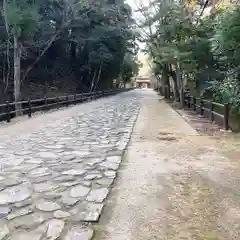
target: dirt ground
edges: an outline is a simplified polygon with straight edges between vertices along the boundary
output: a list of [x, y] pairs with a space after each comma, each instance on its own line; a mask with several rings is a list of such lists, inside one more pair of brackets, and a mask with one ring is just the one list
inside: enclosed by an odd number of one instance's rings
[[140, 111], [129, 146], [124, 157], [118, 176], [99, 223], [94, 226], [96, 230], [95, 240], [181, 240], [185, 239], [192, 240], [207, 240], [240, 239], [240, 163], [239, 159], [240, 153], [240, 143], [238, 135], [215, 136], [201, 135], [190, 126], [182, 117], [163, 101], [151, 90], [138, 90], [142, 97], [142, 102]]

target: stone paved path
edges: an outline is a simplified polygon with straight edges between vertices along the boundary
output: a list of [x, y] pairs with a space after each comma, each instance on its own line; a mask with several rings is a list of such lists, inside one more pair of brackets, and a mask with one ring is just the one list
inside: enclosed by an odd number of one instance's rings
[[[11, 137], [0, 137], [1, 142], [0, 149], [0, 239], [17, 240], [39, 240], [46, 239], [53, 240], [57, 239], [66, 240], [84, 240], [91, 239], [93, 232], [90, 223], [98, 220], [103, 208], [105, 200], [116, 175], [117, 170], [121, 161], [122, 154], [128, 142], [139, 110], [140, 96], [133, 91], [114, 96], [106, 99], [84, 104], [73, 108], [75, 110], [68, 110], [71, 114], [64, 116], [60, 119], [48, 122], [39, 129], [36, 125], [36, 130], [27, 132], [27, 124], [33, 129], [33, 123], [39, 124], [37, 118], [24, 122], [25, 128], [18, 124], [20, 135], [14, 126], [8, 127], [7, 131], [11, 131], [11, 127], [17, 132], [11, 133]], [[53, 113], [49, 118], [55, 115], [60, 113]]]

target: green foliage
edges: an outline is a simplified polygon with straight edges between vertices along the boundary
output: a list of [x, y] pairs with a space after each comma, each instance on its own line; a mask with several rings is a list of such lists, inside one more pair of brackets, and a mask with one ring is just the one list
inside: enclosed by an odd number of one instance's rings
[[240, 41], [240, 24], [239, 26], [240, 18], [240, 10], [239, 8], [236, 8], [232, 9], [228, 9], [217, 16], [216, 19], [217, 24], [216, 25], [215, 33], [212, 40], [213, 50], [214, 54], [220, 57], [219, 59], [224, 65], [226, 61], [226, 60], [231, 64], [229, 65], [228, 66], [229, 70], [233, 70], [239, 66], [240, 62], [240, 49], [239, 45]]
[[[240, 112], [240, 21], [240, 8], [236, 6], [217, 11], [209, 16], [199, 19], [198, 14], [189, 14], [190, 11], [180, 2], [161, 0], [156, 0], [154, 6], [150, 6], [143, 15], [145, 16], [145, 29], [150, 21], [152, 29], [156, 29], [152, 32], [149, 30], [148, 36], [144, 38], [153, 61], [153, 70], [155, 74], [164, 76], [168, 79], [173, 78], [177, 75], [176, 66], [180, 65], [182, 75], [187, 76], [187, 87], [191, 87], [194, 92], [198, 92], [209, 95], [217, 101], [224, 103], [229, 102], [235, 112]], [[175, 83], [177, 91], [179, 91], [178, 83]]]
[[126, 54], [126, 55], [122, 64], [121, 69], [120, 75], [121, 79], [122, 80], [124, 84], [131, 81], [132, 77], [133, 77], [138, 74], [139, 68], [139, 62], [138, 64], [134, 56], [130, 54]]
[[[70, 85], [77, 86], [73, 91], [90, 91], [93, 84], [95, 88], [102, 88], [111, 87], [112, 81], [123, 74], [126, 81], [136, 72], [136, 55], [137, 49], [135, 43], [135, 32], [133, 26], [132, 11], [129, 5], [125, 4], [124, 0], [117, 1], [101, 0], [94, 1], [90, 0], [73, 0], [69, 1], [63, 0], [5, 0], [3, 5], [1, 22], [2, 26], [0, 35], [0, 39], [2, 43], [0, 69], [2, 77], [10, 79], [0, 82], [0, 89], [7, 89], [5, 93], [12, 87], [13, 64], [13, 51], [12, 47], [13, 39], [13, 35], [17, 37], [21, 48], [22, 82], [28, 81], [40, 84], [53, 85], [61, 79], [68, 79]], [[131, 61], [126, 61], [126, 55], [132, 55]], [[6, 37], [5, 27], [9, 31]], [[5, 84], [11, 82], [6, 87]], [[95, 83], [91, 83], [94, 79]]]
[[6, 12], [9, 28], [10, 26], [10, 33], [12, 34], [16, 34], [20, 37], [25, 37], [34, 34], [34, 32], [37, 26], [40, 19], [39, 11], [38, 6], [34, 1], [29, 1], [17, 0], [19, 1], [13, 0], [8, 0], [6, 3]]
[[239, 69], [240, 61], [240, 31], [239, 23], [240, 19], [240, 8], [230, 8], [220, 12], [215, 17], [215, 27], [213, 36], [211, 40], [212, 46], [212, 51], [215, 58], [218, 64], [218, 71], [224, 75], [224, 79], [220, 81], [216, 84], [211, 85], [215, 86], [214, 97], [222, 102], [227, 102], [231, 103], [233, 110], [240, 113], [240, 67]]

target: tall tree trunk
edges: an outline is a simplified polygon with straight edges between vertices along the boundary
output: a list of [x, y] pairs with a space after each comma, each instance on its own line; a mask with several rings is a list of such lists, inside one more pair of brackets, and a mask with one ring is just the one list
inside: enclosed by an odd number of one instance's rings
[[90, 92], [92, 92], [95, 84], [95, 79], [97, 74], [97, 70], [94, 70], [94, 74], [92, 79], [91, 84]]
[[[21, 83], [21, 46], [18, 38], [16, 34], [15, 33], [13, 37], [14, 43], [14, 98], [15, 102], [17, 102], [21, 100], [20, 98], [21, 94], [21, 87], [20, 89]], [[16, 116], [18, 116], [22, 113], [20, 111], [21, 109], [21, 104], [15, 103]]]
[[180, 63], [177, 62], [176, 65], [176, 70], [177, 82], [179, 90], [180, 104], [180, 105], [183, 109], [184, 105], [184, 91], [183, 82], [181, 70], [181, 66]]
[[169, 66], [169, 73], [172, 78], [173, 88], [174, 99], [175, 101], [179, 101], [179, 88], [178, 90], [179, 86], [178, 88], [177, 75], [175, 71], [174, 71], [171, 64]]
[[[0, 104], [4, 103], [4, 83], [0, 83]], [[0, 110], [1, 112], [1, 108]]]
[[178, 92], [176, 79], [172, 77], [172, 74], [171, 76], [171, 82], [173, 93], [173, 95], [174, 101], [178, 101], [179, 100], [179, 96]]
[[98, 84], [99, 83], [102, 71], [102, 65], [101, 65], [98, 72], [97, 82], [96, 83], [94, 89], [96, 89]]
[[163, 91], [160, 93], [166, 97], [169, 97], [165, 95], [167, 95], [167, 94], [166, 90], [170, 89], [169, 74], [168, 76], [169, 71], [168, 66], [166, 63], [163, 65], [162, 78], [162, 87], [161, 91]]
[[70, 57], [71, 61], [70, 59], [71, 63], [71, 67], [74, 68], [75, 68], [76, 57], [76, 53], [77, 43], [75, 42], [71, 42], [70, 49], [71, 54]]

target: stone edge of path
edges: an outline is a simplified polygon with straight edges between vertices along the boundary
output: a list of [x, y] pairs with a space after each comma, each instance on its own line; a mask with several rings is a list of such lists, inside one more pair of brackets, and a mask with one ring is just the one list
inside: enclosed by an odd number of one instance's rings
[[[129, 136], [129, 139], [128, 140], [121, 149], [119, 149], [121, 152], [121, 161], [117, 170], [116, 171], [116, 178], [115, 176], [114, 180], [110, 186], [110, 190], [114, 184], [116, 180], [116, 179], [118, 176], [118, 172], [124, 159], [124, 155], [128, 147], [131, 140], [131, 138], [136, 122], [139, 115], [140, 109], [140, 107], [138, 107], [138, 110], [136, 116], [135, 114], [135, 118], [132, 126], [131, 129]], [[110, 191], [107, 197], [108, 198], [111, 192], [111, 189]], [[102, 211], [103, 212], [104, 210], [104, 206]], [[104, 205], [105, 207], [105, 204]]]
[[[112, 183], [109, 187], [109, 192], [106, 198], [107, 201], [111, 195], [111, 192], [114, 185], [118, 176], [118, 172], [121, 167], [121, 166], [123, 162], [125, 153], [128, 147], [131, 140], [131, 137], [139, 115], [140, 110], [140, 106], [138, 106], [137, 115], [136, 113], [135, 118], [129, 135], [129, 139], [128, 140], [120, 150], [121, 150], [121, 161], [117, 170], [116, 169], [116, 174], [114, 179]], [[95, 222], [90, 222], [90, 225], [89, 225], [92, 229], [93, 230], [92, 237], [88, 240], [93, 240], [95, 236], [95, 227], [91, 224], [95, 224], [98, 223], [101, 216], [104, 212], [104, 209], [107, 203], [107, 202], [108, 201], [104, 202], [103, 207], [100, 213], [98, 220]]]

